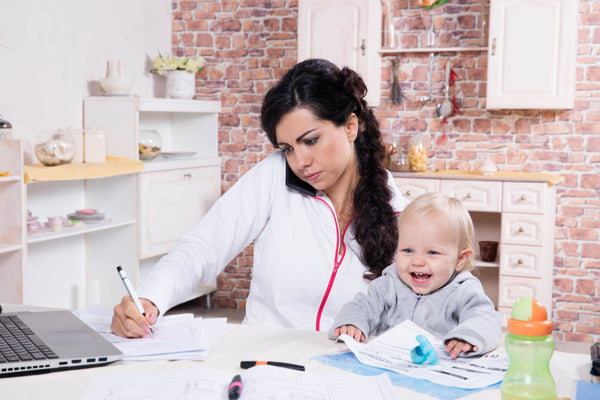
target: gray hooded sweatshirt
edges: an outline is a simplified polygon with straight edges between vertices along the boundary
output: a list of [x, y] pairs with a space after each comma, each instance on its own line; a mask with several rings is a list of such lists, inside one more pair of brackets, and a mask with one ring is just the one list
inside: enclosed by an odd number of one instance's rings
[[401, 281], [394, 264], [387, 267], [381, 276], [369, 284], [367, 294], [360, 293], [350, 302], [345, 304], [337, 315], [334, 323], [329, 332], [329, 337], [335, 340], [334, 329], [343, 325], [354, 325], [364, 333], [366, 338], [371, 334], [379, 334], [409, 319], [445, 342], [454, 338], [465, 341], [478, 348], [477, 352], [468, 353], [469, 356], [487, 353], [499, 345], [501, 338], [501, 316], [494, 308], [492, 301], [487, 297], [479, 280], [466, 270], [458, 273], [444, 286], [426, 295], [418, 295], [407, 285]]

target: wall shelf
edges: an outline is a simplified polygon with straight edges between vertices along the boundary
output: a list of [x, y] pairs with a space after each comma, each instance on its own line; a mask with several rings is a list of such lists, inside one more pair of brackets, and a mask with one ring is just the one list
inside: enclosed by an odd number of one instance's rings
[[132, 225], [136, 223], [136, 219], [127, 219], [129, 220], [115, 221], [110, 220], [108, 221], [103, 221], [94, 223], [90, 223], [82, 227], [62, 227], [61, 232], [45, 231], [28, 235], [28, 244], [32, 244], [46, 241], [53, 240], [91, 233], [128, 225]]
[[487, 47], [433, 47], [429, 48], [382, 48], [378, 53], [383, 56], [388, 55], [395, 55], [409, 53], [430, 53], [453, 52], [477, 52], [488, 51]]

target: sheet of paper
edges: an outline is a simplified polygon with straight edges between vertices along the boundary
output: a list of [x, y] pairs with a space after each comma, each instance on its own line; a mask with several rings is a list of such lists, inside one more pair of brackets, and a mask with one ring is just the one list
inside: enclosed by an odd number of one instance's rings
[[[376, 338], [366, 343], [359, 343], [346, 334], [339, 337], [356, 356], [361, 363], [390, 370], [419, 379], [425, 379], [439, 384], [466, 389], [472, 389], [486, 387], [502, 380], [508, 367], [508, 358], [499, 352], [491, 352], [485, 355], [477, 357], [462, 357], [452, 360], [446, 352], [444, 344], [437, 338], [411, 321], [407, 320]], [[427, 337], [434, 347], [439, 357], [439, 362], [435, 365], [414, 363], [410, 357], [410, 351], [419, 344], [415, 338], [420, 334]]]
[[142, 338], [123, 338], [114, 334], [110, 328], [112, 313], [97, 308], [77, 311], [76, 315], [97, 332], [125, 354], [123, 360], [142, 360], [163, 359], [174, 360], [181, 359], [204, 360], [220, 335], [226, 324], [226, 318], [208, 319], [194, 318], [193, 314], [181, 314], [163, 317], [153, 326], [155, 334], [150, 334]]
[[[345, 400], [353, 398], [362, 398], [372, 400], [391, 400], [396, 398], [391, 383], [385, 374], [374, 377], [359, 377], [351, 375], [320, 375], [269, 366], [257, 366], [241, 372], [243, 389], [242, 398], [257, 400], [281, 399], [330, 400]], [[232, 378], [231, 374], [209, 368], [199, 367], [179, 370], [165, 370], [148, 373], [107, 374], [96, 377], [89, 384], [80, 400], [155, 400], [167, 398], [173, 400], [204, 399], [227, 399], [226, 390]]]

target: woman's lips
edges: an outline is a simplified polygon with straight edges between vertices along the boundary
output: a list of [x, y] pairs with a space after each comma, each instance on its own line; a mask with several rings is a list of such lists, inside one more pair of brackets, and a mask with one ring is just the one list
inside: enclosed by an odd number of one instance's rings
[[304, 175], [304, 179], [307, 181], [314, 181], [318, 179], [321, 173], [319, 172], [315, 173], [309, 174]]

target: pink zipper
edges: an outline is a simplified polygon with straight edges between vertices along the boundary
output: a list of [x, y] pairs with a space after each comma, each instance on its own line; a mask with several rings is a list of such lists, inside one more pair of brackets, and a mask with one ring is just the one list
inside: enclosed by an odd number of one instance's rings
[[316, 331], [320, 331], [320, 323], [324, 307], [331, 291], [339, 268], [345, 255], [346, 247], [338, 261], [338, 257], [340, 242], [344, 237], [347, 230], [350, 225], [350, 223], [346, 227], [341, 238], [340, 239], [339, 232], [339, 228], [337, 218], [333, 209], [327, 202], [322, 199], [318, 197], [313, 197], [323, 202], [329, 209], [334, 219], [336, 228], [336, 244], [334, 262], [334, 267], [330, 277], [328, 285], [320, 305], [318, 311], [316, 319]]

